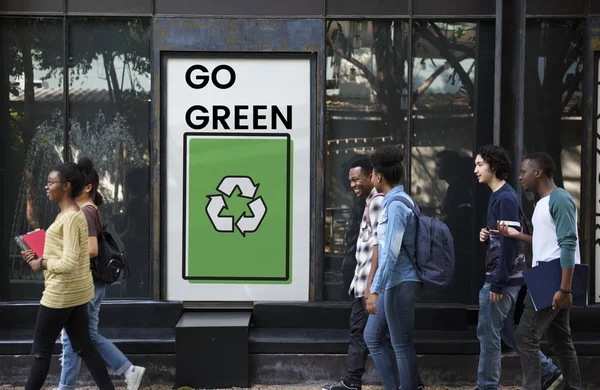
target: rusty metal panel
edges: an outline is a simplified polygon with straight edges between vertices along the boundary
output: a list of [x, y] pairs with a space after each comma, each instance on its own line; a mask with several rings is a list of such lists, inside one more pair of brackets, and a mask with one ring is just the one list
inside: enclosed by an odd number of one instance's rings
[[413, 0], [413, 16], [442, 16], [446, 17], [451, 16], [455, 16], [459, 17], [464, 16], [495, 16], [495, 0], [454, 0], [450, 1], [446, 0]]
[[359, 0], [328, 0], [326, 3], [326, 14], [331, 17], [348, 16], [389, 16], [408, 15], [408, 0], [373, 0], [369, 1]]
[[587, 4], [586, 0], [527, 0], [527, 16], [549, 16], [572, 15], [585, 15], [587, 10]]
[[208, 19], [170, 18], [155, 18], [153, 28], [155, 49], [159, 50], [202, 51], [276, 51], [299, 52], [316, 52], [324, 49], [325, 25], [324, 20], [314, 19], [305, 20], [259, 19]]
[[185, 15], [226, 17], [231, 16], [246, 16], [250, 17], [257, 16], [322, 16], [324, 12], [324, 0], [280, 0], [276, 1], [268, 0], [221, 0], [217, 1], [209, 0], [200, 1], [178, 0], [156, 0], [156, 15]]

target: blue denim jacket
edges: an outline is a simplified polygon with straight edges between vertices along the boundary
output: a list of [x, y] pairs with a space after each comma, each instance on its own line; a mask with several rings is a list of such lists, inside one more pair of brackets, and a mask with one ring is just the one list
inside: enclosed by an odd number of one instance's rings
[[421, 282], [413, 265], [416, 245], [417, 219], [410, 209], [398, 199], [403, 196], [415, 203], [404, 191], [402, 185], [395, 187], [385, 195], [382, 204], [382, 212], [378, 221], [377, 233], [378, 237], [378, 267], [370, 291], [381, 294], [386, 290], [404, 282], [410, 281]]

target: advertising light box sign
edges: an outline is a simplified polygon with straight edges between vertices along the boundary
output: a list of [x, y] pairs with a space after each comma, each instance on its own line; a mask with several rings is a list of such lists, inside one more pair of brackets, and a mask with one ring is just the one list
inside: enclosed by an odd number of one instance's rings
[[309, 288], [311, 125], [311, 62], [309, 58], [270, 56], [203, 57], [167, 57], [164, 84], [166, 115], [163, 119], [164, 147], [166, 166], [166, 227], [167, 299], [187, 301], [307, 301]]

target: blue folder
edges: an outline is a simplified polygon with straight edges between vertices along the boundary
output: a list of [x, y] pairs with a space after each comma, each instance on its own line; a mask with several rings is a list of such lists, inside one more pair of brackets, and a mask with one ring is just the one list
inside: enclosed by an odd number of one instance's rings
[[[539, 262], [537, 266], [523, 271], [523, 276], [536, 311], [547, 308], [552, 306], [552, 301], [555, 294], [560, 288], [562, 277], [562, 269], [560, 263], [560, 258], [546, 262]], [[583, 306], [587, 305], [587, 286], [589, 267], [583, 264], [576, 264], [573, 275], [572, 286], [573, 306]]]

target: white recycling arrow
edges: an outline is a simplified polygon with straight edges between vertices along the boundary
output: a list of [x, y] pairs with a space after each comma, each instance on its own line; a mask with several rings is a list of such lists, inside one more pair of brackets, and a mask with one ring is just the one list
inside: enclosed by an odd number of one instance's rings
[[218, 187], [218, 191], [219, 191], [225, 195], [231, 196], [236, 186], [240, 189], [241, 194], [240, 196], [247, 198], [253, 198], [258, 188], [258, 184], [255, 185], [250, 177], [244, 176], [228, 176], [224, 177]]
[[207, 196], [210, 200], [206, 208], [206, 211], [212, 224], [215, 229], [220, 232], [234, 232], [233, 223], [233, 216], [220, 217], [219, 215], [222, 210], [227, 208], [225, 201], [221, 195], [210, 195]]
[[239, 219], [235, 224], [244, 238], [247, 232], [248, 233], [256, 231], [259, 226], [264, 218], [267, 210], [264, 202], [262, 196], [254, 200], [250, 203], [248, 205], [252, 212], [254, 216], [249, 217], [244, 213]]

